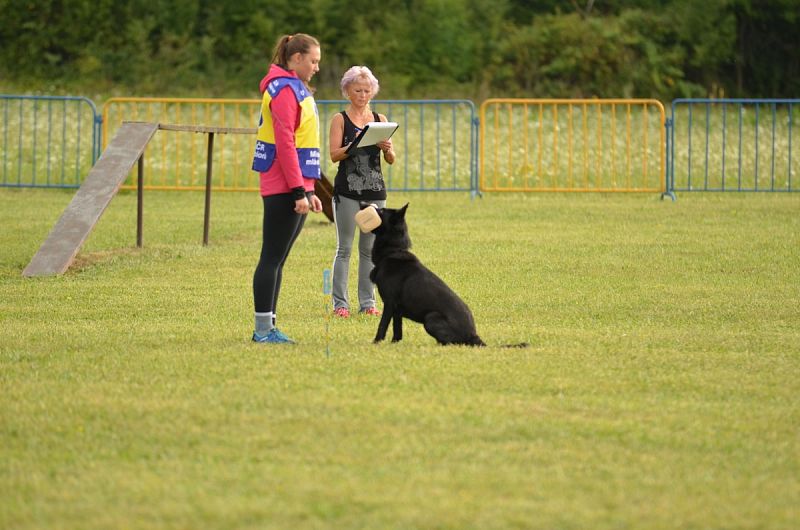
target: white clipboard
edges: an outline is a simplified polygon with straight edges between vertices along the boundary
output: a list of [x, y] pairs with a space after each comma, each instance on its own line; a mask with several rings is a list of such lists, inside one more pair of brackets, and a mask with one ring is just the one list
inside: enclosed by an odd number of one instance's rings
[[347, 149], [346, 154], [357, 147], [365, 147], [373, 145], [390, 138], [399, 127], [398, 123], [392, 122], [368, 122]]

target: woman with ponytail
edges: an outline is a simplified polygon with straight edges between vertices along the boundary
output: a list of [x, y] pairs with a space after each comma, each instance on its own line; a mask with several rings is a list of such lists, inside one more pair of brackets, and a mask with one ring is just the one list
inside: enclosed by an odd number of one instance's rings
[[314, 193], [314, 183], [320, 176], [320, 147], [318, 114], [312, 92], [308, 85], [314, 74], [318, 72], [321, 55], [319, 41], [308, 35], [300, 33], [281, 37], [276, 45], [270, 69], [259, 85], [263, 96], [252, 169], [260, 174], [260, 191], [263, 203], [262, 244], [260, 258], [254, 274], [253, 283], [255, 314], [255, 327], [252, 340], [261, 343], [294, 343], [276, 327], [277, 304], [281, 286], [283, 266], [295, 241], [299, 235], [309, 211], [318, 212], [322, 211], [322, 203]]

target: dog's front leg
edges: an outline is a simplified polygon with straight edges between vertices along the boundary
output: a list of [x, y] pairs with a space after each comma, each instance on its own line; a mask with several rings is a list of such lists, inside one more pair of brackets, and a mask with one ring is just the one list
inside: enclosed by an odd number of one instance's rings
[[378, 327], [377, 333], [374, 339], [374, 342], [377, 343], [385, 339], [386, 333], [388, 329], [389, 322], [392, 317], [393, 312], [385, 306], [384, 311], [381, 317]]
[[399, 311], [396, 311], [393, 317], [393, 333], [392, 342], [398, 342], [402, 340], [402, 316]]

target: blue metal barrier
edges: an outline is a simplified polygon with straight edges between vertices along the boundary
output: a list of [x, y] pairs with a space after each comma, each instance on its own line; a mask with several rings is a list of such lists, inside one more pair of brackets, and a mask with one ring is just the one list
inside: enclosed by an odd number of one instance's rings
[[0, 187], [44, 187], [77, 188], [100, 155], [100, 130], [101, 118], [93, 102], [85, 97], [54, 96], [0, 95]]
[[674, 191], [711, 191], [800, 192], [796, 176], [800, 168], [800, 145], [795, 137], [794, 127], [800, 117], [800, 99], [677, 99], [672, 102], [672, 116], [668, 123], [667, 145], [669, 156], [667, 167], [668, 192], [674, 196]]

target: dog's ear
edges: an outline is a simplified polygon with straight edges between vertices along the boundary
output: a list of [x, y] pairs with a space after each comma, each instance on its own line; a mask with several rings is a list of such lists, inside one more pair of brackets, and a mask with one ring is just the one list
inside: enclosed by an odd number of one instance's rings
[[398, 215], [403, 218], [405, 217], [405, 214], [407, 209], [409, 205], [409, 203], [406, 203], [403, 207], [398, 210]]

